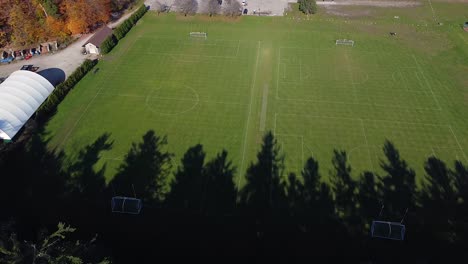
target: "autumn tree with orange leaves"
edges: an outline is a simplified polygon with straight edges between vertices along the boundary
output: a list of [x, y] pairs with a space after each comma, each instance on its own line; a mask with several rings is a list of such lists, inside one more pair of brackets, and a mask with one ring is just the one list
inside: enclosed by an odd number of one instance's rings
[[115, 5], [115, 0], [0, 0], [0, 42], [0, 47], [22, 48], [27, 47], [51, 40], [62, 40], [74, 34], [89, 33], [109, 21], [111, 10]]
[[111, 9], [110, 0], [65, 0], [63, 3], [62, 9], [66, 15], [67, 27], [71, 32], [72, 34], [87, 33], [91, 31], [101, 24], [106, 23], [109, 19]]

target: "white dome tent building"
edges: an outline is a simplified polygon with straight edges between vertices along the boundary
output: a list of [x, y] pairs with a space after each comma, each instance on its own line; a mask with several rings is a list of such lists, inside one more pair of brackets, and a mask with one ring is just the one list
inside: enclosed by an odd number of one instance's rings
[[20, 130], [39, 107], [44, 102], [54, 89], [54, 86], [44, 77], [34, 72], [23, 70], [19, 70], [11, 74], [5, 81], [0, 84], [0, 139], [7, 141], [11, 141], [12, 139]]

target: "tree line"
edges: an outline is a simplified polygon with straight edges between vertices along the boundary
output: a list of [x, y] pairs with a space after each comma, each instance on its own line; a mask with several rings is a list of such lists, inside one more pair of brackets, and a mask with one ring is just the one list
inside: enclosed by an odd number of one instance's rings
[[[281, 153], [277, 141], [272, 133], [266, 133], [256, 157], [245, 173], [246, 184], [240, 188], [233, 182], [240, 173], [226, 151], [222, 150], [209, 160], [201, 144], [189, 147], [175, 168], [173, 154], [167, 151], [168, 139], [151, 131], [146, 132], [140, 141], [132, 144], [116, 174], [108, 183], [104, 176], [107, 165], [97, 166], [102, 154], [114, 146], [110, 134], [104, 134], [82, 149], [75, 158], [68, 157], [61, 151], [47, 149], [47, 143], [40, 131], [28, 141], [15, 145], [0, 156], [0, 200], [5, 202], [2, 206], [0, 221], [6, 223], [0, 236], [0, 259], [12, 250], [11, 242], [5, 241], [5, 237], [17, 236], [19, 241], [42, 241], [44, 228], [54, 231], [60, 221], [77, 228], [73, 238], [93, 242], [93, 254], [89, 254], [91, 247], [78, 250], [69, 249], [68, 254], [85, 262], [96, 262], [110, 257], [117, 262], [129, 262], [151, 258], [166, 254], [210, 255], [214, 254], [267, 256], [274, 255], [305, 256], [348, 256], [351, 260], [379, 260], [405, 256], [422, 261], [438, 257], [462, 255], [467, 246], [468, 178], [468, 167], [460, 161], [455, 161], [451, 167], [435, 156], [427, 157], [424, 166], [423, 184], [418, 188], [416, 184], [416, 173], [403, 158], [394, 144], [387, 140], [383, 147], [384, 158], [379, 162], [383, 173], [353, 171], [346, 150], [333, 150], [332, 169], [329, 173], [330, 184], [323, 180], [317, 160], [312, 156], [307, 159], [300, 174], [288, 173], [284, 163], [285, 153]], [[405, 241], [390, 241], [369, 238], [370, 223], [375, 219], [399, 222], [408, 208], [406, 220], [407, 234]], [[135, 196], [143, 200], [144, 206], [140, 215], [111, 214], [110, 200], [114, 195]]]
[[25, 48], [45, 41], [54, 40], [65, 41], [75, 34], [88, 33], [110, 20], [112, 13], [118, 13], [133, 5], [136, 0], [0, 0], [0, 21], [0, 47]]
[[[176, 11], [184, 15], [185, 16], [189, 15], [193, 15], [198, 12], [206, 15], [213, 16], [221, 14], [233, 17], [241, 15], [242, 11], [242, 6], [238, 0], [174, 0], [174, 6], [176, 7]], [[159, 13], [166, 12], [170, 11], [171, 7], [166, 4], [158, 0], [155, 0], [151, 2], [150, 6]]]

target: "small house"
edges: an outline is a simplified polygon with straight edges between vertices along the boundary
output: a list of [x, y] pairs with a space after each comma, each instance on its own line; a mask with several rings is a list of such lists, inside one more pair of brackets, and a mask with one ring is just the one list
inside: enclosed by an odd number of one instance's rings
[[112, 29], [106, 26], [104, 26], [95, 33], [83, 46], [88, 54], [100, 54], [100, 47], [103, 42], [110, 36], [112, 35]]

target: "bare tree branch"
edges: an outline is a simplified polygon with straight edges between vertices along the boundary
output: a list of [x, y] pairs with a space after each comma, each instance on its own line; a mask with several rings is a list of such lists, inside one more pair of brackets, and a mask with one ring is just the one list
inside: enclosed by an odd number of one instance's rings
[[242, 9], [242, 7], [240, 3], [236, 0], [225, 0], [224, 14], [228, 16], [237, 16], [241, 15]]
[[165, 2], [163, 3], [157, 0], [153, 0], [149, 2], [150, 8], [151, 10], [155, 10], [158, 14], [161, 13], [165, 12], [169, 12], [170, 8], [170, 6]]
[[177, 0], [173, 3], [177, 6], [181, 13], [183, 13], [185, 17], [186, 16], [189, 14], [195, 14], [198, 8], [198, 2], [195, 0]]
[[211, 16], [215, 15], [220, 13], [221, 9], [221, 5], [220, 0], [204, 0], [204, 12], [202, 12], [208, 14]]

